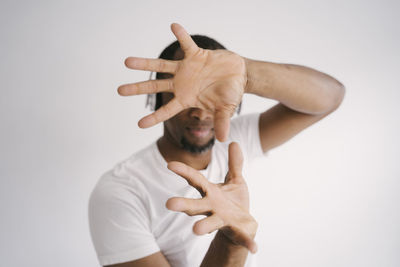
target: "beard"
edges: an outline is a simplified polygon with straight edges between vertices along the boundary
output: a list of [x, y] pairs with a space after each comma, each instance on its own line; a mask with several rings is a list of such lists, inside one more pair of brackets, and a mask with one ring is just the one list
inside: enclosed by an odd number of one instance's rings
[[184, 137], [182, 137], [180, 142], [184, 150], [194, 154], [200, 154], [207, 151], [212, 148], [215, 142], [215, 137], [214, 137], [207, 142], [206, 144], [202, 145], [196, 145], [191, 143]]

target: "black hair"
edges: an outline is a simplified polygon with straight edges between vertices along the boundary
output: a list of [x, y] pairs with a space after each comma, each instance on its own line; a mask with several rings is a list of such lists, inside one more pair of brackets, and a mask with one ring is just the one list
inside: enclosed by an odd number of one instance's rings
[[[215, 50], [220, 49], [226, 49], [224, 46], [215, 40], [209, 37], [201, 35], [190, 35], [193, 40], [197, 45], [199, 47], [203, 49]], [[165, 48], [161, 53], [159, 57], [159, 58], [169, 60], [177, 60], [174, 57], [177, 50], [180, 49], [180, 45], [178, 41], [175, 41]], [[161, 93], [157, 93], [156, 96], [155, 107], [154, 109], [156, 110], [162, 106], [162, 97]], [[162, 73], [157, 72], [156, 75], [156, 79], [162, 79]]]

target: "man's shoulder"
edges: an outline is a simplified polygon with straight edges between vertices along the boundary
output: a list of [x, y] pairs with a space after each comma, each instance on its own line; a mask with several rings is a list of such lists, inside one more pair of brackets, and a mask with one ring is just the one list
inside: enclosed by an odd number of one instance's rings
[[[158, 155], [156, 154], [157, 150], [157, 146], [156, 142], [152, 142], [152, 143], [142, 148], [135, 152], [127, 158], [119, 163], [123, 163], [136, 164], [151, 163], [149, 160], [152, 160]], [[119, 165], [121, 164], [117, 164], [116, 167]]]
[[229, 142], [233, 141], [238, 142], [242, 150], [245, 160], [254, 158], [263, 155], [260, 141], [259, 130], [259, 125], [260, 113], [250, 113], [238, 116], [233, 119], [232, 118], [229, 136]]
[[237, 116], [231, 120], [230, 126], [229, 139], [231, 141], [239, 141], [235, 139], [245, 138], [248, 137], [253, 138], [253, 136], [248, 136], [249, 134], [251, 135], [255, 132], [259, 133], [258, 132], [258, 125], [260, 113], [250, 113], [246, 114]]
[[239, 115], [231, 119], [231, 125], [241, 125], [245, 124], [250, 120], [259, 120], [260, 113], [249, 113], [245, 114]]
[[119, 161], [111, 170], [113, 174], [119, 177], [125, 177], [130, 175], [140, 170], [144, 170], [146, 165], [154, 165], [155, 161], [159, 161], [157, 151], [158, 153], [156, 142], [152, 142], [152, 143], [141, 149], [135, 152], [128, 157], [123, 160]]
[[102, 198], [107, 198], [116, 194], [120, 194], [125, 191], [133, 191], [141, 192], [143, 188], [143, 182], [147, 173], [155, 168], [153, 166], [155, 163], [156, 153], [155, 149], [157, 144], [153, 143], [134, 153], [127, 158], [117, 163], [110, 169], [101, 175], [94, 188], [91, 195], [94, 196], [98, 196]]

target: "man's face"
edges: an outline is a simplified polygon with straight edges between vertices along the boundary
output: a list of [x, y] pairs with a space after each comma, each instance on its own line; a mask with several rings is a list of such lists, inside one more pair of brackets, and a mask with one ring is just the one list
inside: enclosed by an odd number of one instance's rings
[[[196, 154], [204, 152], [212, 148], [215, 140], [213, 114], [207, 111], [196, 108], [190, 108], [184, 110], [168, 120], [164, 122], [164, 135], [167, 135], [170, 140], [187, 151]], [[170, 101], [173, 97], [173, 93], [162, 93], [162, 105], [164, 105]], [[180, 60], [184, 58], [184, 52], [179, 48], [175, 53], [174, 60]], [[161, 78], [165, 79], [174, 77], [171, 74], [163, 73]]]
[[[164, 122], [164, 134], [173, 142], [187, 151], [196, 154], [204, 152], [212, 148], [215, 140], [214, 129], [213, 114], [207, 111], [197, 108], [189, 108], [182, 111], [170, 119]], [[173, 94], [169, 93], [162, 93], [163, 105], [165, 104], [173, 98]]]

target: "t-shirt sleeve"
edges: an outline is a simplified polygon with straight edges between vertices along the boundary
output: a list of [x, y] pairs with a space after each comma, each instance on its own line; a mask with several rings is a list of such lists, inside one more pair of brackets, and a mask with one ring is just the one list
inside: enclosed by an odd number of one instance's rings
[[89, 202], [89, 223], [92, 240], [101, 266], [132, 261], [152, 254], [160, 250], [151, 231], [148, 213], [146, 209], [145, 204], [139, 197], [129, 190], [122, 187], [99, 185], [92, 192]]
[[250, 160], [261, 156], [265, 155], [262, 150], [259, 133], [259, 113], [252, 113], [244, 115], [232, 119], [230, 129], [230, 137], [231, 141], [235, 141], [239, 143], [245, 158]]

